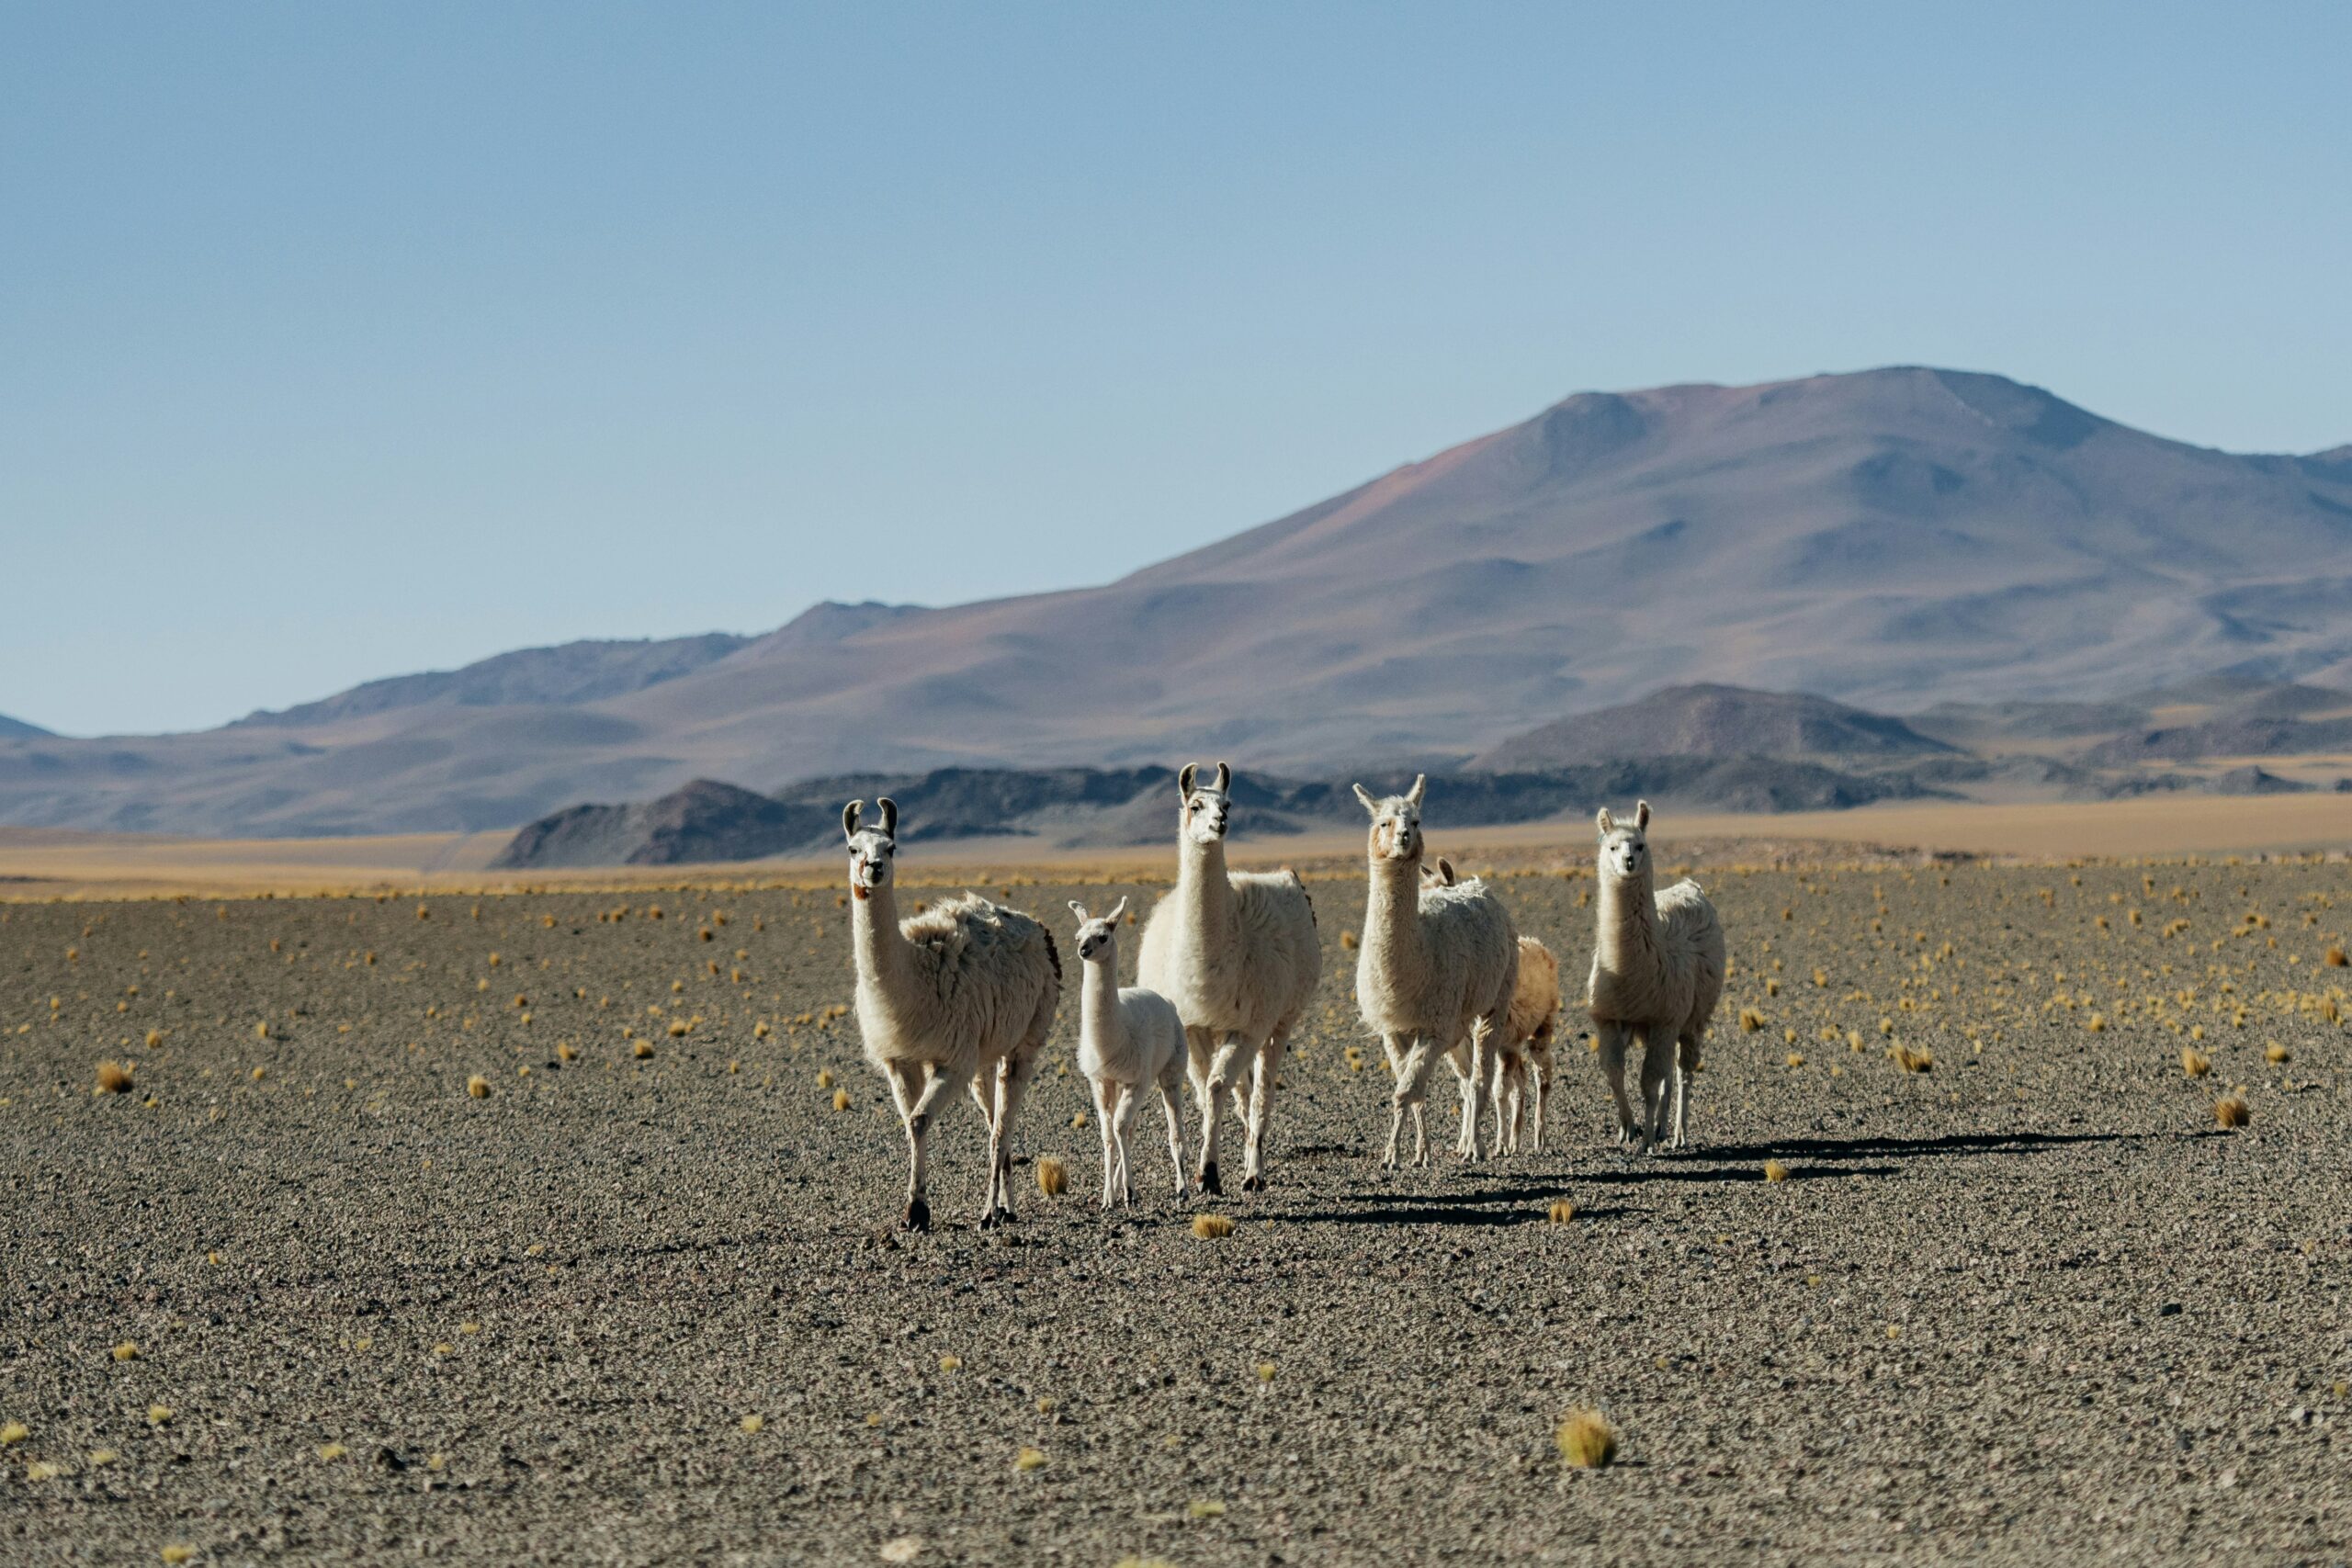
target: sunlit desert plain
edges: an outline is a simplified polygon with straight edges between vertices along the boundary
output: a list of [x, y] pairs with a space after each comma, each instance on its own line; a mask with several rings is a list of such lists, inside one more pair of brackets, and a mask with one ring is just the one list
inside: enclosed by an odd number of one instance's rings
[[[457, 1561], [1220, 1563], [1435, 1559], [1641, 1562], [2333, 1561], [2352, 1539], [2352, 1138], [2346, 866], [2316, 856], [2008, 863], [1816, 851], [1793, 863], [1704, 863], [1735, 967], [1693, 1093], [1692, 1149], [1631, 1158], [1604, 1137], [1606, 1093], [1572, 1006], [1544, 1151], [1462, 1165], [1442, 1071], [1430, 1168], [1382, 1171], [1389, 1081], [1351, 994], [1364, 878], [1343, 854], [1314, 863], [1325, 978], [1274, 1101], [1269, 1191], [1177, 1202], [1153, 1122], [1138, 1123], [1136, 1208], [1104, 1215], [1071, 987], [1016, 1134], [1019, 1224], [980, 1233], [981, 1124], [959, 1101], [935, 1134], [933, 1235], [897, 1230], [906, 1143], [882, 1082], [859, 1056], [843, 893], [810, 876], [534, 891], [158, 897], [0, 904], [0, 1124], [9, 1220], [0, 1231], [0, 1557], [12, 1561]], [[1497, 876], [1515, 917], [1580, 981], [1594, 939], [1589, 845], [1504, 854], [1431, 825], [1433, 849]], [[1035, 866], [979, 887], [1069, 931], [1066, 903], [1163, 892], [1125, 863]], [[1585, 1469], [1563, 1458], [1562, 1422], [1584, 1409], [1614, 1428], [1615, 1463]], [[905, 903], [942, 892], [918, 844], [900, 858]]]

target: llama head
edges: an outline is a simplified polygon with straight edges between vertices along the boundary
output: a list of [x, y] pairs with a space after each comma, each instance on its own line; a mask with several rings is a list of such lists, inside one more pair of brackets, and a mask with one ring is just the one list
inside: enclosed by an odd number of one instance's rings
[[1600, 842], [1599, 863], [1602, 876], [1619, 880], [1636, 880], [1646, 876], [1650, 872], [1645, 834], [1652, 812], [1646, 800], [1639, 801], [1631, 822], [1618, 820], [1607, 807], [1600, 808], [1596, 818]]
[[1414, 784], [1406, 794], [1376, 799], [1358, 783], [1353, 791], [1372, 819], [1369, 850], [1373, 859], [1398, 862], [1417, 862], [1424, 849], [1419, 818], [1426, 788], [1426, 775], [1417, 775]]
[[1229, 791], [1232, 772], [1223, 761], [1217, 762], [1214, 784], [1199, 783], [1196, 765], [1187, 762], [1177, 777], [1182, 804], [1182, 834], [1187, 840], [1204, 845], [1221, 841], [1229, 828], [1231, 813]]
[[1125, 897], [1105, 915], [1099, 918], [1091, 917], [1083, 904], [1070, 899], [1068, 905], [1079, 920], [1077, 938], [1078, 950], [1082, 962], [1116, 964], [1116, 927], [1126, 910], [1128, 899]]
[[1442, 857], [1432, 863], [1425, 863], [1421, 869], [1420, 875], [1424, 886], [1432, 888], [1456, 886], [1458, 874], [1450, 859]]
[[863, 901], [871, 890], [887, 886], [890, 879], [895, 848], [896, 803], [888, 797], [881, 797], [876, 800], [877, 819], [862, 827], [863, 800], [851, 801], [843, 808], [842, 824], [851, 856], [850, 881], [854, 896]]

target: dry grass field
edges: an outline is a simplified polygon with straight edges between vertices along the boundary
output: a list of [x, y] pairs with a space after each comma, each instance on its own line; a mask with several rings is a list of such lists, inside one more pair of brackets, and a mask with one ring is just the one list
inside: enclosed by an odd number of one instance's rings
[[[443, 1561], [1271, 1563], [1419, 1560], [1704, 1562], [2335, 1562], [2352, 1539], [2352, 896], [2341, 860], [1752, 869], [1709, 863], [1736, 968], [1694, 1091], [1694, 1150], [1641, 1161], [1605, 1144], [1600, 1076], [1571, 1026], [1544, 1153], [1385, 1174], [1387, 1079], [1351, 1004], [1363, 878], [1340, 858], [1312, 883], [1326, 944], [1325, 985], [1276, 1096], [1269, 1193], [1173, 1204], [1154, 1135], [1136, 1141], [1141, 1207], [1106, 1217], [1074, 1054], [1071, 990], [1018, 1134], [1021, 1224], [976, 1233], [981, 1145], [969, 1106], [951, 1107], [935, 1144], [934, 1235], [897, 1234], [903, 1136], [856, 1044], [843, 901], [831, 884], [383, 896], [51, 900], [1, 904], [0, 1562]], [[1502, 876], [1515, 915], [1579, 976], [1590, 953], [1590, 876], [1560, 874], [1569, 845], [1511, 853], [1439, 826], [1432, 848]], [[984, 887], [1067, 930], [1065, 897], [1108, 902], [1138, 867], [1046, 865]], [[910, 901], [935, 858], [918, 844], [900, 857]], [[1060, 1196], [1039, 1190], [1042, 1157], [1068, 1171]]]

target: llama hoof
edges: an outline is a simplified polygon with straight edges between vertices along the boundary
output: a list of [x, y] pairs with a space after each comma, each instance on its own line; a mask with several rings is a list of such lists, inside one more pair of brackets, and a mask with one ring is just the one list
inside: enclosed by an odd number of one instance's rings
[[1262, 1175], [1252, 1175], [1245, 1177], [1241, 1184], [1243, 1190], [1249, 1192], [1262, 1192], [1266, 1188], [1266, 1182]]
[[1222, 1196], [1222, 1184], [1216, 1166], [1212, 1165], [1203, 1168], [1198, 1179], [1199, 1189], [1204, 1196]]
[[905, 1229], [910, 1232], [928, 1232], [931, 1227], [931, 1217], [928, 1204], [925, 1199], [919, 1197], [909, 1201], [905, 1210], [903, 1222]]

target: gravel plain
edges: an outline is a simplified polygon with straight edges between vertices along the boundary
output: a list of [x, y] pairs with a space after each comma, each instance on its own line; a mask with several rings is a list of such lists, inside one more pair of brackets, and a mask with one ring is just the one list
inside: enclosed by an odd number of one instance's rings
[[[1351, 1003], [1361, 875], [1315, 880], [1327, 977], [1275, 1103], [1270, 1192], [1174, 1204], [1151, 1121], [1138, 1126], [1139, 1207], [1106, 1216], [1073, 1053], [1074, 987], [1019, 1131], [1021, 1224], [978, 1234], [979, 1122], [959, 1102], [938, 1134], [933, 1235], [896, 1233], [905, 1145], [881, 1082], [858, 1057], [843, 905], [832, 887], [0, 905], [0, 1562], [330, 1562], [1226, 1563], [1417, 1562], [2342, 1562], [2352, 1554], [2352, 1138], [2342, 862], [1708, 870], [1736, 967], [1694, 1092], [1693, 1151], [1633, 1160], [1603, 1141], [1605, 1089], [1572, 1021], [1545, 1151], [1466, 1168], [1452, 1157], [1449, 1089], [1430, 1170], [1381, 1171], [1387, 1078]], [[1590, 951], [1589, 877], [1529, 867], [1503, 879], [1515, 915], [1580, 977]], [[1620, 1432], [1613, 1468], [1571, 1469], [1555, 1444], [1565, 1414], [1589, 1405]], [[1068, 931], [1064, 899], [1159, 889], [1057, 881], [985, 888]], [[2223, 1131], [2214, 1101], [2242, 1086], [2251, 1124]], [[1036, 1156], [1065, 1160], [1071, 1190], [1042, 1195]], [[130, 1065], [127, 1091], [94, 1093], [101, 1059]], [[1221, 1240], [1192, 1234], [1203, 1208], [1237, 1220]]]

